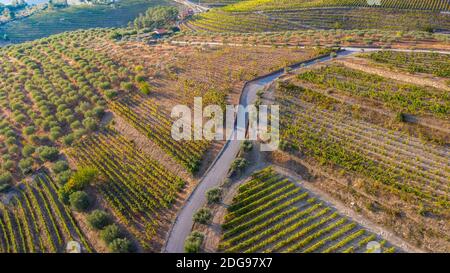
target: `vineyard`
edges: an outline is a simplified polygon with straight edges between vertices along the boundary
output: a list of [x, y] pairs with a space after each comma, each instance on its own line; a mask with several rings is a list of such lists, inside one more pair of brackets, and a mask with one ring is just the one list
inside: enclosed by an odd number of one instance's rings
[[91, 84], [81, 72], [74, 70], [64, 57], [57, 55], [56, 43], [52, 44], [42, 40], [33, 46], [29, 44], [6, 48], [0, 51], [2, 61], [0, 65], [0, 102], [2, 106], [0, 112], [2, 119], [0, 126], [0, 133], [2, 157], [0, 162], [4, 171], [12, 173], [15, 178], [19, 180], [46, 162], [56, 161], [59, 153], [58, 148], [70, 145], [73, 140], [96, 129], [105, 111], [106, 101], [93, 89]]
[[76, 143], [71, 150], [67, 152], [71, 158], [74, 158], [78, 166], [96, 167], [105, 178], [105, 182], [99, 183], [96, 187], [107, 204], [114, 212], [116, 216], [136, 237], [144, 248], [151, 249], [157, 241], [159, 229], [170, 222], [170, 214], [166, 212], [176, 200], [179, 192], [183, 189], [185, 182], [173, 175], [156, 161], [147, 157], [138, 151], [134, 144], [111, 129], [105, 129], [99, 133]]
[[242, 252], [246, 253], [265, 252], [292, 252], [309, 253], [313, 252], [326, 253], [338, 252], [351, 253], [369, 252], [372, 250], [366, 248], [368, 242], [377, 241], [381, 246], [381, 251], [387, 253], [396, 252], [395, 247], [389, 245], [385, 240], [370, 232], [346, 217], [341, 215], [332, 207], [292, 181], [275, 172], [269, 167], [253, 174], [250, 180], [239, 186], [237, 193], [233, 198], [233, 203], [228, 207], [228, 212], [225, 216], [225, 222], [222, 226], [223, 234], [219, 249], [226, 252]]
[[304, 82], [313, 84], [315, 89], [322, 89], [326, 90], [331, 89], [353, 96], [366, 98], [377, 101], [381, 101], [386, 107], [394, 111], [403, 112], [416, 115], [427, 114], [432, 115], [438, 118], [447, 119], [450, 109], [450, 101], [447, 93], [442, 90], [433, 88], [407, 84], [367, 73], [348, 68], [342, 65], [333, 65], [335, 64], [304, 72], [298, 75], [298, 79]]
[[34, 177], [33, 182], [23, 182], [13, 194], [9, 205], [0, 204], [0, 252], [15, 253], [46, 253], [65, 252], [67, 242], [74, 240], [80, 242], [84, 251], [91, 252], [92, 250], [84, 235], [78, 226], [69, 208], [60, 201], [57, 194], [57, 186], [45, 172], [41, 172]]
[[439, 11], [450, 11], [450, 4], [444, 0], [381, 0], [381, 5], [370, 4], [370, 1], [364, 0], [251, 0], [249, 1], [244, 1], [225, 7], [224, 10], [231, 11], [244, 11], [267, 10], [284, 10], [304, 8], [331, 7], [370, 7], [383, 8], [406, 9], [428, 10]]
[[[240, 47], [236, 48], [227, 47], [208, 49], [198, 49], [191, 47], [184, 47], [164, 45], [152, 48], [145, 48], [140, 45], [115, 45], [108, 42], [102, 42], [106, 44], [94, 50], [107, 54], [109, 59], [120, 65], [128, 65], [132, 63], [139, 67], [146, 68], [139, 73], [147, 78], [152, 88], [150, 96], [146, 96], [140, 93], [133, 93], [129, 95], [122, 94], [110, 103], [110, 108], [158, 145], [191, 173], [196, 173], [199, 169], [203, 158], [211, 144], [206, 141], [174, 141], [171, 136], [171, 126], [173, 121], [170, 117], [170, 109], [177, 104], [193, 105], [194, 96], [202, 96], [204, 105], [214, 104], [223, 105], [227, 102], [236, 102], [244, 82], [257, 76], [286, 66], [290, 64], [320, 55], [323, 51], [319, 49], [281, 49]], [[134, 50], [142, 50], [142, 55], [130, 54]], [[155, 58], [159, 58], [158, 66], [154, 65]], [[103, 52], [105, 48], [115, 48], [111, 50]], [[166, 59], [160, 58], [164, 55]], [[104, 72], [109, 68], [105, 67]]]
[[[212, 144], [206, 141], [174, 141], [171, 135], [172, 118], [169, 110], [177, 104], [192, 105], [194, 96], [203, 96], [203, 105], [214, 104], [224, 105], [228, 102], [236, 102], [245, 82], [257, 76], [328, 52], [328, 50], [310, 48], [300, 49], [279, 49], [264, 47], [202, 47], [161, 44], [150, 46], [140, 43], [114, 41], [110, 37], [114, 30], [106, 29], [96, 29], [64, 33], [28, 43], [7, 47], [0, 50], [2, 61], [0, 65], [0, 93], [1, 111], [0, 135], [2, 156], [0, 160], [1, 191], [14, 192], [20, 181], [28, 178], [44, 166], [53, 170], [54, 179], [61, 185], [66, 185], [72, 174], [70, 168], [95, 167], [101, 174], [98, 184], [94, 185], [94, 195], [99, 196], [103, 206], [112, 211], [116, 219], [128, 229], [143, 250], [158, 250], [161, 246], [164, 235], [174, 214], [173, 206], [183, 198], [179, 194], [186, 182], [172, 174], [172, 170], [162, 167], [154, 155], [144, 156], [134, 142], [112, 127], [105, 129], [109, 116], [119, 118], [141, 133], [144, 139], [156, 145], [189, 173], [196, 174]], [[64, 242], [60, 241], [56, 251], [62, 251], [61, 247]], [[44, 251], [52, 251], [49, 245]], [[69, 163], [64, 160], [67, 155]]]
[[424, 73], [431, 74], [438, 77], [450, 78], [450, 55], [434, 53], [411, 53], [401, 52], [381, 51], [373, 53], [360, 55], [367, 58], [368, 58], [378, 64], [384, 64], [393, 69], [397, 69], [413, 73]]
[[258, 32], [317, 29], [375, 29], [398, 30], [418, 30], [422, 31], [445, 30], [450, 29], [450, 20], [448, 15], [439, 11], [450, 11], [450, 4], [445, 0], [425, 1], [382, 1], [381, 6], [368, 4], [367, 0], [333, 1], [299, 1], [271, 0], [251, 0], [240, 2], [215, 9], [195, 16], [185, 24], [190, 29], [201, 31], [224, 32]]
[[[277, 100], [281, 105], [281, 117], [282, 138], [288, 150], [296, 155], [312, 158], [321, 166], [333, 167], [355, 177], [361, 177], [356, 187], [382, 205], [389, 199], [388, 207], [395, 207], [405, 213], [415, 226], [417, 218], [422, 218], [433, 231], [444, 237], [449, 227], [443, 225], [439, 231], [433, 228], [439, 221], [448, 222], [450, 209], [449, 197], [449, 152], [448, 147], [424, 142], [417, 138], [405, 133], [388, 129], [364, 120], [359, 119], [334, 109], [334, 100], [319, 88], [305, 84], [319, 74], [320, 81], [335, 77], [334, 72], [341, 71], [342, 67], [328, 67], [302, 73], [298, 77], [303, 80], [280, 84], [277, 90]], [[364, 94], [365, 86], [373, 86], [367, 90], [375, 90], [379, 87], [385, 92], [382, 98], [388, 98], [403, 88], [387, 89], [383, 80], [375, 76], [358, 75], [349, 79], [343, 77], [351, 70], [346, 70], [334, 78], [340, 80], [334, 83], [330, 92], [355, 92], [359, 95]], [[399, 98], [407, 98], [403, 94]], [[428, 98], [418, 99], [419, 102]]]

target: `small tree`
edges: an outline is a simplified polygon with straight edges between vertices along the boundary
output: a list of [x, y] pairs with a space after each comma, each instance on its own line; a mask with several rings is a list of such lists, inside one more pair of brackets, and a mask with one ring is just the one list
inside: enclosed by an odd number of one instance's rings
[[75, 172], [64, 188], [65, 191], [70, 194], [70, 193], [75, 191], [82, 190], [96, 179], [98, 175], [98, 170], [90, 167], [84, 167], [86, 168], [82, 168]]
[[231, 170], [233, 173], [236, 172], [240, 172], [246, 168], [248, 164], [247, 160], [243, 158], [238, 158], [234, 160], [231, 166]]
[[10, 172], [8, 171], [6, 172], [5, 172], [1, 174], [0, 175], [0, 185], [7, 184], [11, 182], [12, 182], [12, 176]]
[[189, 235], [185, 241], [185, 245], [184, 248], [186, 253], [198, 253], [203, 242], [204, 238], [204, 234], [201, 233], [197, 231], [194, 231]]
[[69, 169], [69, 167], [68, 163], [64, 160], [60, 160], [55, 163], [53, 167], [53, 171], [57, 174], [58, 174]]
[[58, 148], [46, 146], [42, 146], [37, 149], [37, 151], [41, 160], [46, 161], [52, 161], [56, 160], [59, 154]]
[[194, 223], [195, 222], [203, 224], [208, 224], [210, 221], [212, 217], [212, 214], [210, 210], [206, 208], [202, 208], [196, 212], [193, 216]]
[[103, 241], [108, 244], [112, 243], [115, 239], [117, 239], [121, 236], [121, 232], [119, 227], [115, 224], [112, 224], [105, 227], [104, 228], [100, 233], [100, 236]]
[[111, 223], [111, 221], [110, 217], [108, 213], [102, 210], [94, 210], [87, 218], [89, 225], [93, 228], [99, 230], [103, 228]]
[[253, 143], [249, 140], [244, 140], [242, 144], [241, 143], [241, 148], [244, 152], [248, 152], [252, 150], [253, 148]]
[[216, 189], [211, 189], [206, 193], [207, 199], [209, 204], [218, 203], [220, 202], [222, 196], [222, 190], [219, 188], [214, 188]]
[[74, 210], [82, 212], [87, 210], [90, 204], [88, 196], [85, 191], [77, 191], [69, 195], [69, 202], [71, 206]]
[[110, 250], [111, 252], [116, 253], [127, 253], [132, 252], [133, 249], [132, 244], [127, 238], [119, 238], [114, 240], [109, 244]]

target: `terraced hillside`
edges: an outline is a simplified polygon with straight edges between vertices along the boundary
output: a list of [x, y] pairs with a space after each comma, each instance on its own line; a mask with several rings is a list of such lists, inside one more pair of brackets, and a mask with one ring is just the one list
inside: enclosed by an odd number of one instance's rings
[[224, 10], [233, 11], [267, 10], [294, 9], [300, 8], [323, 7], [338, 7], [342, 6], [349, 7], [371, 7], [384, 8], [407, 9], [427, 10], [446, 11], [450, 11], [450, 4], [444, 0], [381, 0], [378, 6], [377, 1], [357, 0], [281, 0], [251, 0], [249, 1], [243, 1], [227, 7]]
[[318, 252], [322, 253], [341, 252], [371, 252], [366, 247], [368, 242], [377, 241], [382, 247], [381, 252], [396, 252], [395, 247], [389, 245], [385, 240], [370, 232], [346, 217], [341, 215], [331, 206], [314, 196], [308, 191], [300, 187], [296, 181], [292, 181], [275, 172], [269, 167], [253, 174], [251, 180], [239, 186], [237, 193], [228, 209], [223, 226], [223, 237], [218, 249], [228, 252], [244, 252], [248, 253], [261, 252], [299, 252], [303, 253]]
[[78, 226], [68, 206], [64, 205], [59, 199], [57, 193], [57, 186], [53, 180], [44, 172], [40, 172], [34, 178], [32, 182], [24, 183], [19, 186], [11, 196], [12, 198], [8, 205], [0, 204], [0, 253], [46, 253], [65, 252], [66, 245], [68, 241], [76, 240], [82, 244], [83, 251], [91, 252], [92, 250], [84, 235]]
[[[170, 133], [173, 119], [169, 116], [171, 108], [178, 104], [192, 105], [194, 96], [202, 96], [204, 104], [236, 102], [246, 80], [306, 59], [331, 52], [327, 49], [281, 49], [262, 47], [202, 47], [182, 45], [159, 44], [151, 46], [135, 42], [118, 42], [110, 38], [115, 30], [94, 30], [69, 32], [28, 43], [1, 48], [0, 81], [1, 122], [0, 127], [1, 152], [0, 194], [2, 198], [18, 190], [18, 184], [29, 185], [26, 181], [43, 167], [48, 168], [52, 177], [57, 183], [54, 190], [58, 192], [58, 199], [67, 203], [74, 192], [69, 190], [78, 171], [94, 169], [99, 174], [85, 190], [95, 205], [113, 215], [112, 219], [126, 229], [125, 233], [140, 251], [159, 251], [176, 209], [186, 197], [186, 192], [196, 181], [195, 174], [208, 166], [221, 144], [202, 141], [175, 142]], [[96, 242], [100, 231], [88, 232], [92, 251], [106, 251], [106, 247]], [[65, 241], [61, 239], [53, 250], [48, 244], [42, 251], [62, 251]], [[86, 228], [88, 215], [81, 213], [77, 219]], [[58, 236], [55, 230], [49, 229], [50, 237]], [[11, 247], [3, 251], [13, 251]], [[23, 232], [29, 232], [24, 226]]]
[[[282, 83], [278, 87], [276, 95], [282, 106], [281, 120], [283, 144], [283, 149], [306, 161], [332, 176], [344, 177], [342, 186], [335, 185], [331, 192], [347, 200], [360, 200], [370, 216], [391, 227], [403, 236], [425, 248], [443, 251], [448, 250], [448, 220], [450, 216], [449, 189], [450, 166], [447, 133], [442, 133], [443, 137], [437, 144], [430, 142], [429, 138], [421, 138], [417, 134], [421, 129], [432, 133], [441, 130], [448, 130], [448, 112], [449, 100], [447, 91], [418, 85], [404, 83], [365, 72], [353, 70], [342, 65], [330, 64], [303, 72]], [[431, 116], [425, 124], [406, 124], [405, 116], [394, 111], [403, 111], [419, 118], [424, 115]], [[437, 129], [430, 128], [434, 122], [440, 124]], [[334, 84], [326, 85], [331, 78]], [[410, 126], [412, 133], [404, 128]], [[408, 234], [403, 233], [405, 229], [409, 230]], [[390, 53], [372, 53], [381, 55]], [[340, 178], [335, 178], [339, 185]]]
[[342, 30], [304, 30], [255, 33], [242, 34], [236, 33], [201, 32], [187, 31], [179, 34], [173, 37], [174, 42], [182, 42], [195, 44], [208, 43], [238, 44], [249, 45], [268, 46], [272, 47], [319, 46], [335, 47], [339, 46], [374, 47], [410, 49], [446, 50], [450, 49], [448, 35], [442, 34], [435, 34], [419, 31], [414, 31], [402, 32], [382, 30]]
[[413, 73], [423, 73], [430, 74], [437, 77], [450, 78], [450, 55], [434, 53], [416, 53], [383, 51], [374, 53], [361, 55], [372, 60], [377, 64], [392, 69]]
[[150, 246], [151, 243], [155, 244], [157, 239], [157, 233], [161, 231], [161, 227], [166, 227], [170, 222], [170, 212], [163, 210], [170, 208], [177, 198], [177, 194], [182, 190], [186, 182], [175, 176], [153, 159], [139, 153], [137, 147], [130, 141], [111, 129], [104, 129], [99, 133], [81, 141], [75, 143], [67, 154], [74, 159], [79, 167], [96, 167], [108, 182], [99, 183], [96, 187], [107, 204], [114, 212], [116, 216], [136, 237], [142, 246], [149, 249], [157, 249], [159, 246]]
[[355, 96], [362, 97], [381, 102], [386, 107], [394, 111], [403, 112], [415, 115], [431, 115], [437, 118], [448, 119], [450, 110], [448, 94], [442, 90], [415, 85], [407, 84], [353, 69], [340, 65], [332, 65], [301, 73], [297, 78], [306, 83], [313, 84], [315, 89], [329, 90], [330, 89], [336, 90], [350, 96]]
[[104, 28], [115, 27], [124, 27], [142, 12], [151, 7], [159, 5], [174, 5], [174, 1], [160, 0], [154, 0], [150, 1], [144, 0], [121, 0], [113, 5], [73, 6], [62, 9], [53, 9], [40, 12], [35, 15], [0, 26], [0, 37], [6, 34], [12, 42], [17, 43], [33, 40], [68, 31], [100, 27]]
[[381, 1], [381, 5], [371, 5], [365, 0], [353, 0], [345, 1], [339, 0], [321, 1], [307, 1], [299, 0], [295, 1], [273, 0], [252, 0], [240, 2], [197, 15], [186, 25], [192, 29], [219, 32], [258, 32], [306, 29], [379, 29], [402, 30], [450, 30], [450, 20], [448, 14], [443, 13], [450, 10], [449, 2], [441, 0], [427, 1]]

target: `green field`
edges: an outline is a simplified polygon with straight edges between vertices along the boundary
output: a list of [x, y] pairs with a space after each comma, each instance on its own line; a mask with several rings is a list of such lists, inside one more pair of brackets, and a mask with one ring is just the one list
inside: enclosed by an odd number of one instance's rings
[[247, 1], [242, 1], [233, 5], [227, 6], [224, 10], [235, 12], [262, 10], [282, 10], [304, 8], [331, 7], [379, 7], [384, 8], [407, 9], [424, 10], [447, 11], [450, 9], [450, 4], [444, 0], [382, 0], [380, 5], [371, 4], [366, 0], [251, 0]]
[[241, 1], [194, 16], [187, 26], [191, 29], [202, 31], [223, 32], [259, 32], [310, 29], [380, 29], [409, 31], [413, 30], [426, 31], [450, 30], [450, 16], [442, 11], [450, 11], [450, 6], [447, 1], [439, 0], [416, 1], [396, 0], [382, 0], [380, 5], [371, 5], [365, 0], [250, 0]]
[[122, 0], [114, 6], [106, 6], [102, 5], [96, 6], [75, 6], [63, 9], [42, 12], [28, 18], [10, 23], [0, 27], [0, 36], [6, 33], [12, 42], [20, 42], [37, 39], [58, 33], [80, 29], [102, 27], [119, 27], [126, 26], [128, 22], [133, 20], [138, 15], [144, 12], [150, 7], [158, 5], [171, 5], [176, 2], [165, 0]]

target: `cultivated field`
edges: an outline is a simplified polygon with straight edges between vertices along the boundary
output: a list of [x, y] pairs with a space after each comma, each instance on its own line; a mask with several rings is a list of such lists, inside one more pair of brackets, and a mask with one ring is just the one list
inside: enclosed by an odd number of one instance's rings
[[107, 206], [112, 209], [114, 213], [121, 222], [126, 225], [127, 229], [136, 236], [141, 246], [148, 249], [157, 249], [158, 246], [149, 246], [150, 242], [155, 244], [159, 228], [167, 226], [170, 219], [170, 213], [163, 210], [170, 208], [177, 198], [177, 193], [182, 190], [186, 182], [175, 176], [162, 166], [158, 162], [139, 153], [137, 147], [130, 141], [111, 129], [103, 129], [100, 133], [75, 143], [67, 154], [74, 159], [79, 167], [96, 167], [107, 182], [98, 184], [95, 188], [101, 195]]
[[403, 32], [375, 30], [306, 30], [304, 31], [292, 31], [264, 33], [247, 33], [249, 34], [229, 33], [194, 32], [190, 31], [181, 33], [173, 37], [172, 40], [193, 43], [205, 43], [212, 42], [216, 43], [265, 46], [278, 47], [313, 46], [326, 46], [328, 47], [339, 46], [372, 47], [396, 48], [449, 50], [449, 39], [447, 35], [439, 34], [433, 34], [426, 32], [417, 31]]
[[[93, 169], [98, 172], [97, 179], [83, 189], [94, 202], [94, 208], [108, 211], [137, 245], [137, 250], [158, 251], [178, 207], [197, 179], [195, 175], [202, 172], [214, 157], [221, 143], [197, 142], [191, 141], [175, 142], [170, 134], [171, 124], [170, 109], [177, 104], [192, 105], [194, 95], [203, 97], [205, 105], [216, 103], [237, 102], [241, 90], [245, 82], [259, 75], [329, 52], [325, 49], [276, 49], [265, 47], [218, 47], [160, 44], [153, 46], [132, 42], [117, 42], [110, 39], [113, 29], [70, 32], [35, 41], [4, 48], [0, 51], [2, 61], [0, 65], [1, 135], [1, 190], [14, 199], [19, 184], [27, 185], [30, 178], [43, 167], [49, 168], [58, 197], [68, 204], [69, 195], [73, 193], [73, 172]], [[88, 232], [87, 241], [93, 242], [98, 234], [86, 222], [89, 216], [82, 212], [77, 219]], [[63, 251], [63, 240], [53, 250], [48, 247], [42, 251]], [[104, 250], [103, 246], [92, 243], [90, 250], [95, 251]], [[11, 204], [4, 205], [13, 217], [16, 211]], [[11, 245], [6, 252], [23, 251], [13, 249]], [[50, 229], [51, 236], [58, 236]]]
[[[282, 148], [286, 151], [306, 160], [312, 159], [317, 168], [326, 172], [332, 170], [339, 174], [336, 180], [348, 180], [346, 200], [362, 195], [370, 198], [363, 203], [371, 216], [388, 225], [404, 222], [403, 230], [408, 229], [410, 233], [402, 235], [425, 248], [437, 250], [448, 250], [448, 243], [444, 240], [448, 239], [449, 199], [449, 187], [450, 167], [448, 144], [448, 110], [449, 104], [448, 91], [431, 87], [417, 79], [420, 85], [407, 83], [377, 75], [372, 71], [365, 72], [348, 68], [355, 59], [343, 60], [309, 69], [289, 78], [278, 85], [276, 93], [277, 101], [281, 103]], [[438, 62], [448, 57], [435, 54], [427, 56]], [[397, 53], [370, 53], [368, 57], [384, 56]], [[415, 63], [420, 63], [420, 58], [414, 58], [415, 54], [409, 54]], [[328, 190], [338, 195], [342, 194], [337, 188]], [[382, 220], [382, 214], [391, 214]], [[385, 76], [391, 75], [386, 71]], [[397, 232], [402, 233], [400, 227]]]
[[450, 20], [448, 14], [442, 13], [450, 9], [449, 3], [443, 0], [425, 1], [382, 1], [381, 5], [371, 5], [365, 0], [352, 0], [348, 1], [342, 0], [318, 1], [251, 0], [243, 1], [197, 15], [185, 25], [190, 28], [202, 31], [225, 32], [254, 32], [277, 31], [305, 29], [379, 29], [402, 30], [450, 30]]
[[57, 185], [48, 175], [45, 171], [41, 171], [34, 176], [33, 180], [19, 185], [10, 201], [10, 205], [5, 205], [0, 202], [0, 252], [19, 253], [47, 253], [64, 252], [68, 241], [76, 240], [81, 243], [84, 252], [90, 252], [93, 250], [87, 241], [85, 236], [80, 229], [71, 212], [69, 207], [62, 203], [59, 199], [57, 193]]
[[252, 174], [252, 179], [239, 186], [236, 194], [233, 198], [233, 202], [228, 208], [223, 226], [223, 237], [218, 249], [227, 252], [244, 252], [248, 253], [261, 252], [299, 252], [303, 253], [318, 252], [322, 253], [341, 252], [347, 253], [360, 252], [368, 252], [366, 246], [369, 241], [378, 241], [382, 247], [382, 252], [396, 252], [395, 247], [390, 246], [387, 242], [378, 236], [369, 232], [356, 223], [341, 215], [332, 207], [318, 198], [311, 195], [309, 191], [302, 188], [294, 181], [290, 180], [275, 172], [269, 167]]
[[430, 53], [418, 53], [396, 52], [391, 52], [387, 51], [385, 52], [379, 52], [368, 54], [362, 56], [374, 61], [377, 64], [391, 69], [403, 71], [415, 74], [421, 73], [430, 74], [437, 77], [450, 78], [450, 55], [446, 54]]

